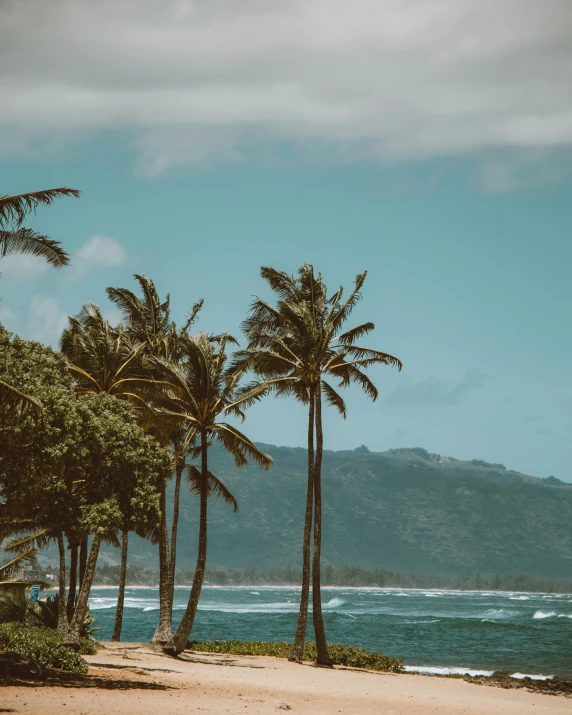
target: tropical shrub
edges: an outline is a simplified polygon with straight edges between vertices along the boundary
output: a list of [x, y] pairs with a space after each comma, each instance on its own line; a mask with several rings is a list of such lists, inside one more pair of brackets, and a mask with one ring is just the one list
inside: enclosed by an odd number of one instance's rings
[[[328, 644], [328, 653], [333, 664], [379, 671], [394, 672], [403, 672], [403, 661], [374, 651], [336, 644]], [[257, 641], [245, 642], [233, 640], [229, 641], [188, 642], [188, 650], [218, 653], [226, 653], [236, 655], [260, 655], [283, 658], [289, 658], [293, 644], [285, 642], [273, 642]], [[302, 660], [315, 661], [316, 657], [316, 646], [315, 641], [306, 641]]]
[[33, 657], [45, 667], [56, 668], [81, 674], [87, 673], [88, 667], [80, 654], [62, 645], [62, 635], [56, 631], [45, 627], [30, 626], [16, 623], [0, 624], [0, 649], [7, 650], [20, 654]]

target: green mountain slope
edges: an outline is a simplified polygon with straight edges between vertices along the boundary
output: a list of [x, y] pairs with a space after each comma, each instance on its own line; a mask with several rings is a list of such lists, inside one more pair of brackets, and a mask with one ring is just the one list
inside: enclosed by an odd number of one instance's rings
[[[480, 461], [464, 462], [432, 455], [421, 449], [371, 453], [363, 447], [353, 451], [324, 452], [324, 564], [346, 565], [461, 576], [466, 575], [522, 572], [546, 578], [570, 578], [572, 574], [572, 486], [551, 478], [546, 481], [507, 470], [501, 465], [488, 465]], [[213, 499], [210, 504], [209, 565], [218, 568], [269, 567], [299, 564], [304, 510], [306, 455], [305, 449], [261, 445], [274, 459], [274, 465], [267, 473], [251, 466], [237, 470], [227, 454], [213, 446], [211, 467], [238, 499], [240, 510], [235, 515], [230, 507]], [[183, 490], [177, 565], [183, 569], [192, 569], [194, 564], [198, 512], [198, 498]], [[150, 568], [157, 568], [157, 548], [133, 536], [131, 551], [131, 562]], [[118, 562], [117, 550], [105, 549], [106, 560]]]

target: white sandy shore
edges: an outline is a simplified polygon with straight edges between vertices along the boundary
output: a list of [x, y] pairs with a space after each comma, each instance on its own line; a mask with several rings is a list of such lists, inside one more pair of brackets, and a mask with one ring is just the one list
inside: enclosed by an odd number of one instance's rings
[[446, 715], [543, 715], [572, 712], [571, 699], [517, 690], [508, 690], [472, 684], [462, 680], [402, 674], [384, 674], [338, 668], [332, 670], [292, 664], [285, 660], [265, 657], [243, 657], [187, 652], [178, 661], [155, 653], [140, 644], [106, 644], [97, 655], [85, 657], [90, 663], [90, 674], [100, 678], [99, 687], [4, 687], [0, 695], [0, 708], [9, 711], [47, 715], [103, 715], [165, 715], [173, 713], [249, 713], [266, 714], [287, 711], [301, 715], [431, 715], [435, 713]]

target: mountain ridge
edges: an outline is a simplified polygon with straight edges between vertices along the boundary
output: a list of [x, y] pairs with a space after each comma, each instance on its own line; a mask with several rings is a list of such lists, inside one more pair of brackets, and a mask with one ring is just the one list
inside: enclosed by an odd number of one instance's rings
[[[479, 460], [464, 461], [429, 453], [421, 448], [395, 449], [384, 452], [370, 452], [364, 445], [353, 450], [323, 451], [323, 564], [339, 567], [349, 564], [369, 569], [386, 569], [398, 572], [432, 573], [445, 576], [464, 576], [525, 573], [542, 578], [569, 578], [572, 574], [572, 485], [553, 478], [542, 479]], [[209, 565], [213, 568], [270, 568], [300, 565], [306, 478], [306, 449], [258, 443], [259, 448], [273, 456], [274, 464], [267, 473], [251, 465], [236, 470], [231, 457], [214, 444], [210, 451], [210, 468], [238, 498], [239, 514], [215, 499], [209, 505]], [[182, 488], [177, 566], [186, 570], [194, 568], [199, 499]], [[157, 548], [133, 535], [130, 539], [130, 563], [156, 569]], [[102, 550], [102, 562], [118, 563], [119, 551], [107, 547]]]

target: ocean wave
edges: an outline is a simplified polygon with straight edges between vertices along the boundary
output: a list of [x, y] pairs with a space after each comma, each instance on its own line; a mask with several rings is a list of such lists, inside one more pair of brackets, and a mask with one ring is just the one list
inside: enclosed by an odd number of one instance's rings
[[525, 600], [529, 600], [531, 599], [527, 596], [511, 596], [510, 595], [509, 600], [518, 600], [520, 601]]
[[[473, 677], [478, 676], [491, 676], [494, 670], [482, 670], [469, 668], [445, 666], [410, 666], [406, 665], [403, 669], [407, 672], [411, 672], [429, 675], [468, 675]], [[553, 675], [532, 674], [524, 674], [519, 672], [515, 672], [509, 676], [516, 679], [530, 678], [534, 680], [549, 680], [553, 678]]]
[[517, 612], [512, 611], [508, 611], [502, 608], [498, 609], [489, 609], [481, 614], [484, 618], [481, 620], [490, 619], [507, 618], [512, 616], [517, 615]]
[[324, 604], [324, 607], [333, 608], [335, 608], [343, 605], [347, 602], [339, 598], [332, 598], [331, 600]]
[[553, 617], [557, 615], [555, 611], [551, 611], [547, 612], [539, 610], [537, 610], [532, 617], [534, 618], [532, 619], [543, 619]]
[[253, 595], [260, 595], [260, 592], [258, 591], [251, 591], [250, 594]]
[[407, 672], [411, 672], [429, 675], [465, 675], [476, 676], [480, 675], [489, 676], [495, 671], [489, 670], [481, 670], [459, 667], [437, 666], [410, 666], [406, 665], [403, 669]]

